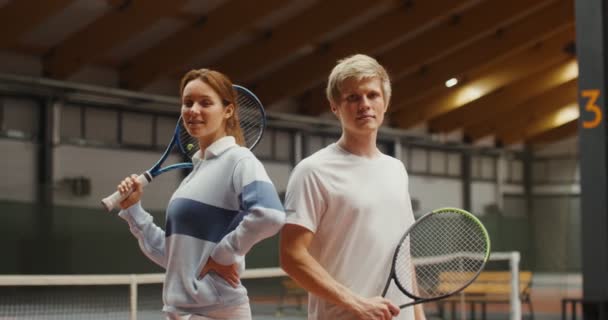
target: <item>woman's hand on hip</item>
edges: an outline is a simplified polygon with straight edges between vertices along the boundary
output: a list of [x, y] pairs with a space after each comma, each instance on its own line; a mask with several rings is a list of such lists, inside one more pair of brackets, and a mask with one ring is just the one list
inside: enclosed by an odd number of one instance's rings
[[210, 257], [200, 273], [199, 277], [202, 278], [210, 272], [214, 272], [235, 288], [240, 284], [240, 280], [236, 264], [228, 265], [222, 265], [218, 263]]

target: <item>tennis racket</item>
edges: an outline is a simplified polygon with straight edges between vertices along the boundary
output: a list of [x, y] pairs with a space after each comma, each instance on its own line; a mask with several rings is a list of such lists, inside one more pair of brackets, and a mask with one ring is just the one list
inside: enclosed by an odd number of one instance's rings
[[[237, 92], [238, 115], [239, 121], [243, 134], [246, 148], [253, 149], [261, 139], [266, 125], [266, 115], [262, 104], [258, 98], [249, 90], [239, 85], [232, 85]], [[199, 149], [198, 140], [189, 135], [180, 116], [177, 122], [175, 130], [169, 144], [159, 160], [152, 167], [137, 178], [138, 182], [145, 186], [160, 174], [176, 169], [187, 169], [192, 168], [192, 162], [175, 163], [165, 167], [161, 167], [173, 149], [176, 149], [190, 160]], [[129, 194], [122, 195], [117, 191], [100, 201], [109, 212], [118, 206], [120, 202], [127, 198]]]
[[405, 233], [395, 251], [392, 262], [391, 271], [382, 294], [385, 297], [392, 279], [401, 292], [414, 300], [398, 307], [403, 308], [420, 303], [441, 299], [457, 293], [465, 288], [474, 281], [485, 266], [490, 254], [490, 239], [486, 229], [474, 215], [464, 210], [453, 208], [441, 208], [425, 214], [416, 221]]

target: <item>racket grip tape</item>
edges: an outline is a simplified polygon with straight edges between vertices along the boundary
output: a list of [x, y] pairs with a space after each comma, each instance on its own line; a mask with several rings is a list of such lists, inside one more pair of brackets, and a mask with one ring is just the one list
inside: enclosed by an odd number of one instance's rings
[[[113, 209], [118, 207], [120, 203], [128, 197], [133, 191], [133, 190], [123, 195], [118, 191], [117, 191], [110, 195], [102, 199], [101, 202], [108, 212], [111, 212]], [[152, 180], [152, 176], [147, 172], [145, 172], [137, 177], [137, 181], [144, 187]]]

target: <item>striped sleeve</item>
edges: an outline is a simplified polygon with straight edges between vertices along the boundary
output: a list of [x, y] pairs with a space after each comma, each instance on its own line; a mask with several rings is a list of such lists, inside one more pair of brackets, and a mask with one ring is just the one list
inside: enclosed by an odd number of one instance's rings
[[234, 188], [239, 199], [241, 215], [242, 219], [235, 229], [228, 233], [217, 245], [211, 255], [214, 260], [223, 265], [229, 265], [238, 261], [257, 243], [264, 239], [275, 235], [281, 228], [285, 221], [285, 213], [275, 188], [268, 176], [261, 162], [252, 156], [238, 160], [232, 177]]
[[130, 207], [119, 212], [119, 216], [128, 222], [131, 232], [136, 238], [143, 253], [150, 259], [162, 267], [166, 268], [167, 261], [165, 253], [165, 233], [161, 228], [154, 224], [152, 216], [142, 208], [140, 201]]

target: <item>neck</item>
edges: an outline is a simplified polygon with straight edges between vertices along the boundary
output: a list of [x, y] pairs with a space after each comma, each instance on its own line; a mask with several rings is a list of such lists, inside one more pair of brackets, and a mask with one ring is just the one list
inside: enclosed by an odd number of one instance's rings
[[356, 135], [347, 133], [343, 131], [342, 135], [337, 143], [340, 147], [353, 154], [359, 156], [368, 158], [372, 158], [378, 155], [379, 151], [376, 144], [377, 132], [372, 133], [374, 134]]

